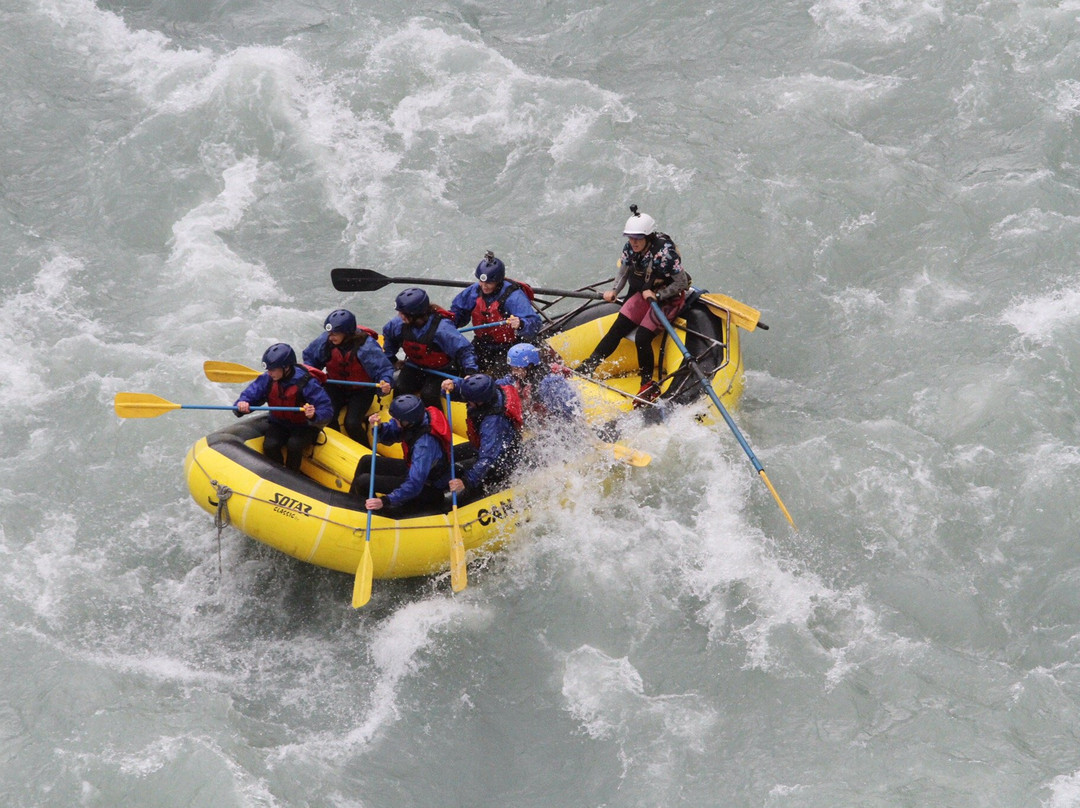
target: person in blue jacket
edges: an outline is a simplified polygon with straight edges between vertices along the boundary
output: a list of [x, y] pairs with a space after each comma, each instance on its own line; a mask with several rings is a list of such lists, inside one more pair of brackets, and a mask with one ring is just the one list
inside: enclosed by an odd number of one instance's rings
[[541, 425], [550, 418], [565, 422], [581, 418], [582, 406], [577, 394], [564, 374], [542, 363], [539, 350], [531, 344], [520, 343], [511, 347], [506, 355], [510, 370], [508, 375], [496, 381], [497, 385], [514, 385], [521, 397], [524, 422], [528, 425], [532, 420]]
[[442, 400], [440, 389], [441, 376], [425, 372], [425, 369], [458, 376], [468, 375], [479, 371], [473, 346], [453, 325], [450, 313], [432, 305], [426, 292], [418, 288], [409, 288], [400, 293], [394, 302], [398, 316], [386, 323], [383, 329], [383, 350], [388, 360], [396, 363], [399, 350], [404, 350], [406, 363], [400, 367], [394, 389], [395, 395], [418, 394], [427, 406], [439, 406]]
[[368, 446], [367, 433], [364, 426], [367, 413], [373, 401], [376, 391], [382, 396], [389, 395], [393, 379], [393, 367], [383, 352], [374, 331], [359, 328], [354, 313], [344, 309], [336, 309], [325, 318], [323, 332], [310, 343], [303, 353], [303, 364], [326, 370], [327, 380], [375, 384], [379, 387], [344, 384], [327, 384], [326, 388], [336, 413], [340, 416], [342, 408], [347, 408], [342, 424], [344, 432], [354, 440]]
[[[250, 412], [250, 407], [262, 405], [303, 408], [296, 412], [270, 412], [262, 452], [266, 458], [295, 471], [299, 471], [304, 451], [315, 442], [321, 430], [333, 417], [333, 405], [322, 385], [301, 366], [297, 364], [294, 350], [288, 344], [276, 343], [263, 352], [262, 363], [265, 372], [261, 374], [243, 390], [233, 406], [238, 417]], [[283, 460], [283, 449], [288, 452]]]
[[[475, 453], [475, 460], [468, 457], [461, 467], [469, 466], [462, 473], [449, 481], [450, 490], [470, 497], [492, 491], [509, 478], [521, 457], [522, 410], [520, 397], [513, 385], [498, 385], [489, 374], [479, 373], [464, 379], [455, 398], [466, 401], [467, 409], [467, 430], [470, 443]], [[453, 394], [457, 386], [453, 380], [444, 380], [443, 391]]]
[[[366, 499], [365, 508], [372, 511], [384, 508], [397, 508], [411, 503], [421, 507], [443, 508], [451, 472], [449, 459], [452, 436], [446, 417], [439, 408], [425, 406], [418, 396], [407, 394], [395, 398], [389, 408], [391, 420], [379, 427], [378, 441], [380, 445], [401, 442], [403, 446], [403, 460], [377, 456], [375, 470], [375, 491], [388, 493]], [[354, 496], [367, 497], [371, 482], [369, 458], [360, 461], [351, 490]], [[368, 418], [373, 427], [379, 420], [379, 414], [374, 413]], [[364, 473], [359, 473], [362, 466], [367, 468]]]
[[541, 319], [521, 285], [505, 277], [505, 263], [489, 251], [475, 269], [477, 281], [456, 296], [451, 304], [456, 326], [461, 327], [468, 323], [476, 326], [505, 321], [504, 325], [478, 329], [473, 332], [473, 344], [481, 371], [494, 375], [505, 373], [507, 351], [512, 344], [533, 338], [541, 328]]

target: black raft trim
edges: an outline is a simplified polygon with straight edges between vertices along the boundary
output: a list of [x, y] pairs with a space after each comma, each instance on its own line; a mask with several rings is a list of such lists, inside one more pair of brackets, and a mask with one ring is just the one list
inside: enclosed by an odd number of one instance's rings
[[[206, 437], [208, 446], [261, 478], [294, 492], [301, 497], [337, 508], [347, 509], [355, 514], [358, 520], [366, 519], [367, 513], [362, 501], [347, 493], [329, 489], [299, 472], [295, 472], [269, 460], [259, 452], [245, 443], [265, 435], [269, 422], [269, 415], [260, 414], [243, 420], [212, 433]], [[446, 510], [435, 508], [418, 509], [391, 509], [378, 512], [380, 517], [405, 521], [409, 519], [445, 514]]]

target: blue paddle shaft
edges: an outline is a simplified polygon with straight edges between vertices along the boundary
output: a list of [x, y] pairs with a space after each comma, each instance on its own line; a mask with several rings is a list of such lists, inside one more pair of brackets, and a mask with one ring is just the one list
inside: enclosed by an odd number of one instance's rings
[[377, 388], [379, 384], [372, 382], [366, 382], [332, 379], [327, 379], [325, 383], [328, 384], [333, 384], [350, 386], [363, 387]]
[[661, 323], [692, 369], [698, 377], [700, 382], [751, 461], [756, 471], [763, 472], [763, 467], [743, 436], [703, 372], [688, 350], [655, 300], [650, 299], [649, 303], [657, 319]]
[[[248, 411], [280, 411], [293, 412], [302, 411], [302, 407], [264, 406], [251, 406]], [[219, 405], [192, 405], [184, 404], [179, 407], [185, 409], [212, 410], [226, 410], [235, 411], [235, 406]]]
[[[369, 478], [369, 494], [368, 499], [374, 498], [375, 484], [375, 475], [376, 453], [378, 442], [378, 423], [373, 424], [372, 437], [371, 460]], [[372, 510], [368, 509], [367, 513], [366, 542], [370, 542], [372, 518]]]
[[426, 368], [411, 362], [405, 362], [406, 366], [440, 377], [454, 381], [456, 385], [460, 385], [463, 380], [461, 377], [428, 368]]
[[477, 325], [462, 327], [457, 330], [462, 333], [479, 330], [501, 326], [507, 324], [507, 320]]
[[[451, 433], [450, 448], [449, 454], [451, 467], [450, 473], [452, 477], [456, 474], [454, 455], [454, 442], [452, 412], [452, 405], [450, 393], [446, 392], [446, 403], [448, 426]], [[452, 504], [455, 509], [457, 506], [457, 492], [452, 490]]]

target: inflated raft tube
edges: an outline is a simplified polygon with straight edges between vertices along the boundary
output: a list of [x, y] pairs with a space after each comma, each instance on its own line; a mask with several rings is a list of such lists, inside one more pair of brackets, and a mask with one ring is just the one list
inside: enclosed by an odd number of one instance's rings
[[[252, 538], [306, 563], [354, 574], [364, 551], [367, 517], [363, 502], [347, 493], [358, 463], [371, 456], [364, 448], [334, 430], [324, 429], [318, 443], [305, 457], [299, 474], [266, 459], [260, 452], [268, 421], [265, 415], [245, 419], [200, 439], [188, 453], [183, 467], [192, 498], [221, 524], [230, 524]], [[376, 511], [372, 518], [371, 547], [374, 579], [430, 575], [448, 569], [452, 521], [448, 509], [420, 511], [392, 519]], [[519, 518], [512, 488], [469, 502], [459, 502], [458, 517], [466, 550], [494, 550], [501, 546]]]

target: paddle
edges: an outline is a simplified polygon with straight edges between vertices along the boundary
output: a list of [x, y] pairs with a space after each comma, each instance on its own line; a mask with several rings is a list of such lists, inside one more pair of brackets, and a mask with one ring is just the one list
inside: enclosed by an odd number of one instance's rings
[[651, 455], [643, 451], [629, 447], [614, 443], [609, 443], [597, 440], [596, 443], [598, 449], [610, 451], [614, 455], [615, 459], [625, 463], [634, 467], [642, 468], [648, 466], [651, 462]]
[[[206, 360], [203, 365], [204, 373], [208, 379], [215, 382], [236, 383], [251, 381], [261, 375], [260, 371], [238, 363]], [[326, 379], [324, 384], [334, 384], [350, 386], [378, 388], [377, 384], [373, 382], [361, 382], [331, 379]]]
[[[373, 565], [370, 548], [372, 517], [372, 511], [368, 509], [364, 552], [360, 563], [355, 574], [352, 601], [353, 608], [359, 608], [363, 606], [370, 600], [372, 587]], [[378, 441], [378, 423], [374, 423], [372, 430], [372, 439], [369, 490], [368, 499], [374, 498], [375, 482], [376, 452]]]
[[[331, 270], [331, 280], [335, 289], [342, 292], [361, 292], [376, 291], [391, 283], [421, 286], [433, 286], [457, 288], [467, 288], [475, 282], [445, 280], [417, 277], [389, 277], [370, 269], [339, 267]], [[604, 299], [601, 293], [532, 287], [534, 293], [544, 295], [595, 300]]]
[[798, 531], [792, 518], [766, 474], [762, 465], [753, 452], [702, 370], [676, 332], [655, 299], [650, 299], [649, 303], [657, 319], [663, 326], [690, 366], [747, 455], [774, 498], [786, 518], [794, 530]]
[[702, 293], [698, 298], [712, 308], [721, 310], [730, 313], [733, 324], [747, 331], [753, 331], [756, 327], [766, 331], [770, 328], [765, 324], [760, 322], [760, 311], [725, 295], [713, 293]]
[[463, 327], [457, 330], [462, 333], [496, 327], [508, 324], [506, 320]]
[[585, 381], [624, 397], [628, 398], [643, 405], [653, 407], [659, 407], [663, 405], [659, 402], [649, 400], [622, 390], [599, 381], [570, 367], [560, 364], [559, 367], [568, 371], [577, 377]]
[[[457, 492], [452, 491], [452, 525], [450, 554], [451, 584], [453, 592], [459, 592], [467, 587], [467, 571], [465, 557], [465, 552], [458, 515]], [[446, 395], [446, 407], [448, 423], [451, 434], [453, 433], [452, 405], [449, 391]], [[452, 438], [450, 444], [450, 455], [451, 475], [456, 474], [454, 456], [454, 447]]]
[[[230, 405], [202, 405], [180, 404], [169, 401], [153, 394], [120, 392], [115, 395], [114, 408], [117, 415], [122, 418], [153, 418], [168, 412], [180, 409], [201, 410], [222, 410], [235, 411], [235, 407]], [[250, 411], [275, 411], [294, 412], [303, 411], [303, 407], [259, 406], [251, 406]]]

